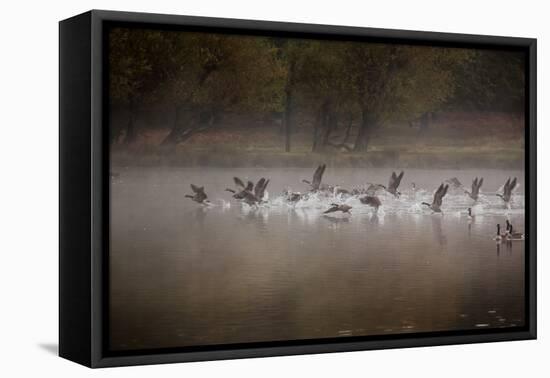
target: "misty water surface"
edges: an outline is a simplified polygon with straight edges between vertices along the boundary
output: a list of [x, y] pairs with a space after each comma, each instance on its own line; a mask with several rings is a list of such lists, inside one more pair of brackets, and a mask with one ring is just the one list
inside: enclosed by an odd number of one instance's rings
[[[279, 196], [286, 187], [305, 192], [308, 186], [300, 182], [302, 178], [311, 179], [314, 169], [119, 168], [112, 168], [121, 174], [112, 180], [111, 192], [110, 308], [111, 346], [115, 350], [250, 342], [522, 326], [524, 322], [524, 242], [497, 244], [493, 239], [497, 224], [510, 219], [517, 230], [524, 230], [523, 173], [516, 171], [496, 171], [406, 170], [400, 189], [404, 194], [398, 199], [381, 193], [383, 205], [377, 214], [356, 199], [313, 199], [289, 207]], [[474, 176], [483, 176], [482, 199], [473, 207], [475, 218], [470, 221], [465, 210], [474, 203], [460, 190], [450, 190], [443, 203], [443, 215], [436, 215], [419, 205], [421, 201], [431, 202], [433, 192], [442, 181], [455, 176], [468, 188]], [[256, 209], [234, 202], [224, 188], [232, 188], [234, 175], [255, 181], [262, 177], [270, 178], [268, 204]], [[323, 182], [348, 188], [370, 182], [387, 183], [391, 169], [339, 169], [327, 167]], [[520, 184], [509, 210], [494, 194], [509, 176], [517, 176]], [[335, 200], [353, 205], [352, 216], [325, 217], [321, 213]], [[204, 186], [213, 206], [202, 206], [183, 196], [191, 193], [190, 183]]]

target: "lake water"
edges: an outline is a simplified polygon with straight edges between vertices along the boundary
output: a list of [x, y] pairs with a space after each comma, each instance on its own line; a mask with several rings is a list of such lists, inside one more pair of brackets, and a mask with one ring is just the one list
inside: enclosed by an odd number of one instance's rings
[[[123, 350], [266, 341], [391, 334], [432, 331], [463, 330], [520, 326], [524, 324], [524, 241], [495, 243], [496, 224], [509, 219], [517, 230], [524, 231], [524, 180], [522, 171], [406, 170], [400, 187], [401, 199], [380, 193], [383, 205], [377, 213], [354, 198], [312, 198], [292, 206], [285, 203], [280, 196], [286, 187], [303, 192], [308, 188], [300, 179], [311, 179], [314, 169], [290, 169], [136, 168], [112, 167], [120, 175], [111, 180], [110, 317], [112, 350]], [[474, 203], [460, 190], [450, 190], [442, 203], [443, 216], [420, 206], [421, 201], [431, 202], [433, 192], [444, 179], [456, 177], [468, 187], [475, 175], [484, 177], [481, 200], [473, 209], [475, 217], [469, 221], [466, 210]], [[269, 202], [257, 209], [235, 202], [224, 188], [233, 188], [233, 175], [256, 182], [261, 177], [269, 178]], [[322, 181], [348, 188], [371, 182], [387, 183], [391, 171], [384, 169], [333, 169], [328, 166]], [[494, 194], [509, 176], [517, 176], [520, 184], [509, 209]], [[353, 205], [351, 216], [324, 217], [322, 213], [335, 200]], [[213, 205], [207, 207], [198, 204], [183, 196], [191, 193], [190, 183], [203, 186]]]

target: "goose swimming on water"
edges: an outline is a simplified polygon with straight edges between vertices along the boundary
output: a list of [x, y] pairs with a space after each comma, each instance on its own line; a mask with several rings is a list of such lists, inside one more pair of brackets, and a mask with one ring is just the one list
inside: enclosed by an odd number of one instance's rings
[[465, 192], [469, 197], [475, 201], [477, 201], [479, 197], [479, 191], [483, 183], [483, 176], [482, 178], [478, 180], [477, 176], [472, 182], [471, 188], [471, 192], [465, 190]]
[[502, 241], [504, 237], [503, 236], [502, 234], [501, 236], [500, 229], [500, 224], [497, 224], [497, 233], [494, 237], [493, 240], [497, 241], [498, 242]]
[[513, 241], [517, 241], [524, 240], [525, 238], [524, 234], [520, 232], [515, 232], [511, 223], [509, 227], [509, 230], [506, 236], [507, 236], [507, 240]]
[[202, 204], [206, 204], [208, 203], [207, 196], [204, 190], [204, 186], [202, 187], [197, 187], [196, 185], [192, 184], [191, 183], [191, 188], [194, 193], [193, 195], [189, 195], [189, 194], [185, 195], [186, 198], [189, 198], [198, 203]]
[[517, 184], [517, 178], [514, 178], [512, 181], [511, 178], [508, 178], [504, 185], [503, 190], [503, 194], [497, 193], [496, 195], [500, 197], [506, 204], [509, 204], [511, 199], [512, 193]]
[[449, 186], [448, 184], [445, 185], [442, 183], [434, 194], [434, 198], [432, 204], [426, 203], [428, 202], [422, 202], [422, 205], [426, 205], [427, 206], [433, 211], [437, 213], [441, 213], [442, 200], [443, 198], [446, 194], [448, 190]]

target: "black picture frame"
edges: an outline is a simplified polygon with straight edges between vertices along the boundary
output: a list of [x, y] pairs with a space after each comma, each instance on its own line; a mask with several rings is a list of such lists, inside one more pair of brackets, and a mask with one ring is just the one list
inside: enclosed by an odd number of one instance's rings
[[[535, 339], [537, 327], [536, 304], [536, 39], [396, 30], [229, 19], [93, 10], [60, 22], [59, 37], [59, 111], [60, 139], [59, 186], [60, 219], [59, 238], [59, 356], [90, 367], [102, 367], [303, 354], [518, 340]], [[113, 353], [108, 350], [105, 336], [108, 328], [106, 293], [108, 288], [109, 208], [109, 145], [106, 131], [108, 95], [106, 80], [105, 30], [112, 25], [143, 25], [166, 29], [201, 30], [301, 37], [394, 42], [446, 46], [511, 49], [524, 52], [527, 64], [525, 130], [526, 217], [525, 222], [526, 235], [526, 326], [502, 330], [492, 329], [456, 332], [437, 332], [384, 336], [373, 336], [213, 346]]]

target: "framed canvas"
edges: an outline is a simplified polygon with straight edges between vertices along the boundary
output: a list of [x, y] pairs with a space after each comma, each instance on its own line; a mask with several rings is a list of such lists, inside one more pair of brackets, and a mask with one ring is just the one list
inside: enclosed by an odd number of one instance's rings
[[60, 22], [60, 356], [91, 367], [98, 367], [530, 339], [536, 338], [536, 40], [532, 39], [102, 11], [94, 10]]

